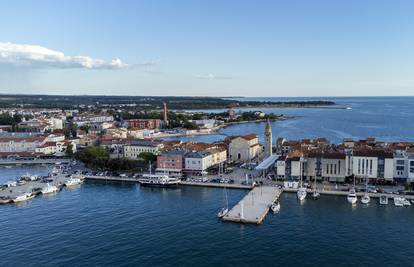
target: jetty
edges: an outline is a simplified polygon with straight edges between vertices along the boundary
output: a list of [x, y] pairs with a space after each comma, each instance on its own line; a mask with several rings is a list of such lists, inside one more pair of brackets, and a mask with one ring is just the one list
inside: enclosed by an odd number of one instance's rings
[[266, 186], [262, 186], [258, 187], [255, 187], [237, 204], [221, 219], [224, 221], [242, 223], [261, 224], [269, 211], [270, 206], [277, 200], [282, 192], [282, 190], [276, 187]]

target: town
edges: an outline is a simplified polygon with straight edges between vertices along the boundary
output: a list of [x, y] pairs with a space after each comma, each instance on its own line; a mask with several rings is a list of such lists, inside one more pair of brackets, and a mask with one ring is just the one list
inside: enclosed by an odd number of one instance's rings
[[[365, 192], [364, 197], [368, 198], [367, 193], [386, 193], [410, 195], [414, 178], [414, 142], [383, 142], [371, 137], [361, 140], [344, 139], [341, 144], [334, 144], [324, 138], [296, 140], [287, 140], [282, 137], [274, 139], [270, 121], [277, 120], [283, 116], [261, 112], [237, 112], [231, 109], [226, 112], [216, 114], [214, 118], [204, 113], [186, 113], [182, 114], [168, 110], [167, 105], [164, 101], [163, 110], [146, 112], [137, 117], [120, 109], [116, 112], [106, 110], [92, 111], [28, 108], [9, 108], [1, 110], [0, 121], [0, 164], [5, 167], [16, 164], [57, 163], [67, 160], [81, 163], [73, 170], [89, 179], [123, 181], [138, 181], [142, 183], [160, 183], [160, 177], [167, 177], [175, 184], [235, 188], [251, 188], [255, 186], [277, 186], [287, 191], [298, 192], [298, 198], [306, 197], [306, 193], [299, 197], [302, 188], [311, 192], [317, 197], [322, 193], [339, 192], [345, 195], [350, 191]], [[228, 124], [241, 121], [246, 122], [254, 121], [265, 122], [265, 140], [260, 141], [257, 133], [244, 133], [238, 136], [227, 136], [223, 140], [212, 143], [172, 140], [168, 138], [186, 135], [208, 134]]]

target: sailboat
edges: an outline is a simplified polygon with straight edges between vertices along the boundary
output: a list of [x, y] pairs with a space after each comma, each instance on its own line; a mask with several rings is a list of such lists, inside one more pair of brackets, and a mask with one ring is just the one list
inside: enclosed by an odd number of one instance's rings
[[361, 202], [364, 204], [369, 204], [370, 202], [370, 198], [367, 191], [368, 191], [368, 182], [367, 182], [368, 180], [366, 176], [366, 186], [365, 193], [361, 199]]
[[300, 158], [300, 187], [297, 192], [297, 196], [300, 201], [302, 201], [306, 198], [307, 192], [306, 193], [306, 188], [303, 187], [302, 176], [302, 164], [303, 158]]
[[228, 205], [228, 200], [226, 188], [224, 186], [224, 200], [225, 204], [223, 208], [219, 211], [217, 215], [219, 219], [223, 217], [229, 212]]
[[318, 199], [320, 196], [320, 194], [317, 190], [316, 180], [316, 176], [315, 175], [314, 187], [314, 191], [312, 195], [312, 196], [314, 199]]

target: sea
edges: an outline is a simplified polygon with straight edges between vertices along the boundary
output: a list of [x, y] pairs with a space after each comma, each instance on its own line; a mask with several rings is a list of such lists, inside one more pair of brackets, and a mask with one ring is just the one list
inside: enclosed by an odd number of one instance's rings
[[[0, 266], [260, 266], [414, 266], [414, 207], [399, 208], [392, 205], [380, 206], [374, 198], [367, 207], [359, 204], [354, 207], [348, 204], [344, 197], [322, 196], [319, 200], [307, 199], [303, 204], [297, 201], [295, 194], [285, 193], [280, 197], [281, 211], [277, 214], [269, 214], [262, 225], [246, 225], [219, 222], [216, 215], [223, 202], [223, 189], [190, 187], [170, 188], [145, 188], [131, 183], [87, 182], [78, 188], [64, 189], [56, 195], [45, 197], [40, 196], [20, 205], [0, 205]], [[353, 109], [271, 109], [264, 111], [295, 116], [292, 120], [272, 122], [274, 137], [284, 137], [289, 139], [323, 137], [339, 143], [344, 137], [361, 138], [374, 136], [381, 140], [414, 140], [414, 98], [390, 97], [386, 98], [333, 98], [339, 105]], [[194, 140], [215, 141], [228, 135], [252, 132], [263, 134], [263, 123], [252, 123], [227, 127], [214, 136], [196, 136]], [[0, 182], [6, 182], [24, 174], [46, 174], [51, 168], [46, 166], [29, 167], [17, 166], [12, 168], [0, 168]], [[228, 190], [229, 204], [234, 206], [247, 192], [246, 190]]]

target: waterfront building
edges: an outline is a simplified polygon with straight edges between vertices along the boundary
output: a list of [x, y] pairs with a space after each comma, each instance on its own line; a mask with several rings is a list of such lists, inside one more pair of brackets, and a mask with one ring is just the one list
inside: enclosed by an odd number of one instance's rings
[[1, 137], [0, 140], [0, 152], [4, 153], [25, 152], [35, 152], [36, 148], [37, 148], [43, 145], [47, 140], [45, 136], [36, 136], [32, 137]]
[[157, 164], [156, 173], [163, 173], [167, 174], [171, 177], [182, 177], [184, 167], [184, 156], [186, 152], [182, 150], [172, 150], [157, 156]]
[[144, 152], [152, 153], [152, 154], [156, 155], [160, 154], [161, 149], [163, 148], [163, 144], [159, 142], [155, 141], [138, 140], [134, 140], [124, 145], [123, 149], [124, 155], [124, 157], [131, 159], [140, 159], [139, 155]]
[[161, 126], [161, 120], [159, 119], [129, 119], [131, 120], [126, 120], [127, 125], [128, 123], [128, 128], [145, 129], [151, 129], [149, 130], [159, 129]]
[[229, 162], [246, 162], [251, 160], [257, 157], [261, 153], [262, 149], [258, 142], [258, 136], [255, 134], [249, 134], [232, 138], [229, 144]]
[[273, 152], [272, 151], [272, 129], [269, 119], [266, 124], [265, 131], [265, 147], [264, 154], [265, 152], [265, 157], [267, 157], [271, 156]]
[[203, 152], [190, 152], [185, 154], [185, 169], [186, 173], [190, 174], [199, 173], [203, 173], [209, 168], [213, 165], [213, 161], [212, 154], [206, 151], [201, 151]]

